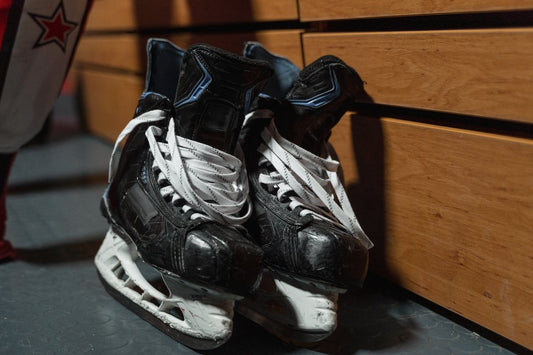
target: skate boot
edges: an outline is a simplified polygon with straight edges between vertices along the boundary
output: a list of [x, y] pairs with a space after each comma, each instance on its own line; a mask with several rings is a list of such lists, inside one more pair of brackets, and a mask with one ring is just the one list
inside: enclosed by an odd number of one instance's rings
[[339, 163], [332, 159], [327, 143], [331, 130], [357, 96], [363, 92], [362, 82], [354, 70], [336, 57], [325, 56], [303, 69], [281, 101], [261, 94], [254, 111], [248, 115], [242, 138], [247, 154], [247, 166], [254, 209], [253, 217], [246, 225], [250, 233], [263, 250], [266, 267], [259, 289], [250, 297], [238, 302], [237, 310], [287, 342], [301, 345], [321, 341], [336, 329], [337, 296], [351, 286], [360, 286], [366, 276], [368, 264], [368, 251], [372, 244], [359, 225], [338, 175]]
[[[232, 333], [233, 302], [258, 286], [263, 252], [254, 244], [241, 224], [248, 218], [251, 212], [246, 174], [239, 158], [232, 154], [240, 152], [236, 144], [243, 118], [243, 107], [247, 97], [272, 72], [268, 64], [241, 58], [205, 45], [193, 46], [185, 53], [167, 42], [151, 40], [148, 47], [148, 71], [145, 91], [142, 95], [134, 117], [119, 136], [110, 163], [110, 183], [102, 200], [102, 210], [111, 225], [94, 262], [104, 284], [112, 295], [162, 331], [191, 348], [212, 349], [226, 342]], [[127, 139], [116, 167], [116, 147], [127, 135]], [[175, 102], [168, 100], [177, 91]]]

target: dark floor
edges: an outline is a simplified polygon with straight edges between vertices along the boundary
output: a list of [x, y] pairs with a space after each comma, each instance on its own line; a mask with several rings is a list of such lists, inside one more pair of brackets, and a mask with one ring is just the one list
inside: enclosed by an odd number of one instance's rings
[[[92, 259], [104, 236], [107, 226], [99, 211], [99, 199], [105, 187], [107, 175], [107, 164], [112, 146], [88, 135], [81, 134], [58, 117], [48, 143], [27, 147], [20, 152], [14, 165], [10, 180], [7, 207], [8, 216], [7, 237], [17, 249], [18, 257], [16, 261], [0, 264], [0, 354], [77, 354], [91, 352], [98, 354], [190, 354], [197, 353], [176, 342], [148, 324], [113, 299], [104, 290], [96, 274]], [[364, 354], [502, 354], [510, 352], [424, 306], [405, 293], [371, 278], [364, 290], [346, 294], [339, 300], [339, 326], [337, 331], [313, 350], [296, 348], [284, 344], [258, 326], [239, 316], [235, 318], [234, 335], [228, 343], [212, 353], [219, 354], [309, 354], [313, 353]]]

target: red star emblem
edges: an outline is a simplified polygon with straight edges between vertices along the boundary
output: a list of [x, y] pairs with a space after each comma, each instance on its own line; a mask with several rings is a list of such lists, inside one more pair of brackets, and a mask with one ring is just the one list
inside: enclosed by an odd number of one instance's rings
[[41, 29], [42, 31], [37, 41], [32, 48], [34, 48], [53, 43], [57, 44], [64, 53], [65, 51], [69, 34], [79, 25], [74, 22], [69, 21], [66, 16], [63, 1], [61, 1], [51, 16], [45, 16], [37, 14], [28, 13], [31, 17]]

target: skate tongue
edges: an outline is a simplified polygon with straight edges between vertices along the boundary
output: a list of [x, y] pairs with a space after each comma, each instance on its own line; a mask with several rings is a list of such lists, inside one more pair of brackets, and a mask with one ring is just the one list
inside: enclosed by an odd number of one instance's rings
[[265, 80], [272, 75], [272, 70], [269, 64], [263, 61], [244, 58], [205, 44], [199, 44], [191, 47], [184, 56], [174, 104], [176, 108], [176, 133], [180, 136], [206, 144], [231, 154], [234, 152], [237, 140], [244, 118], [244, 113], [250, 104], [253, 97], [264, 84]]
[[281, 135], [314, 154], [321, 155], [321, 149], [331, 134], [331, 130], [356, 99], [364, 95], [363, 83], [358, 74], [340, 59], [333, 56], [323, 56], [301, 71], [299, 76], [285, 97], [289, 107], [284, 114], [276, 116], [276, 124]]
[[170, 116], [173, 112], [173, 108], [170, 102], [174, 95], [178, 82], [178, 75], [180, 70], [182, 58], [185, 51], [166, 40], [162, 39], [150, 38], [147, 43], [147, 72], [145, 86], [144, 90], [139, 100], [134, 117], [136, 117], [151, 110], [160, 109], [166, 111]]
[[148, 40], [147, 49], [148, 58], [147, 69], [147, 73], [144, 93], [153, 92], [164, 96], [172, 100], [174, 96], [178, 82], [182, 59], [185, 53], [185, 51], [166, 40], [152, 38]]
[[246, 43], [242, 54], [247, 58], [267, 61], [272, 66], [274, 73], [267, 81], [261, 92], [263, 95], [280, 100], [284, 98], [298, 76], [300, 69], [288, 59], [274, 54], [270, 52], [259, 43], [251, 41]]

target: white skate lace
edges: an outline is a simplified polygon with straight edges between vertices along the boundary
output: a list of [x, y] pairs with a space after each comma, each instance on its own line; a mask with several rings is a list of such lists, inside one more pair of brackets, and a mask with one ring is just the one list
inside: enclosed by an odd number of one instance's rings
[[[270, 125], [264, 129], [261, 135], [263, 143], [259, 146], [258, 151], [262, 156], [259, 161], [260, 165], [264, 164], [271, 168], [268, 173], [262, 173], [259, 177], [259, 182], [267, 186], [270, 192], [275, 192], [279, 201], [290, 201], [288, 207], [292, 210], [301, 206], [300, 216], [311, 215], [315, 218], [329, 221], [346, 229], [362, 241], [367, 248], [371, 248], [373, 244], [363, 231], [354, 213], [347, 195], [337, 174], [340, 163], [329, 156], [324, 159], [309, 152], [280, 136], [272, 119]], [[254, 114], [262, 116], [268, 115], [268, 109]]]
[[[246, 173], [243, 168], [242, 160], [237, 157], [204, 144], [175, 135], [175, 122], [170, 117], [166, 137], [162, 129], [156, 126], [149, 126], [145, 133], [154, 161], [152, 168], [158, 173], [157, 178], [160, 185], [160, 193], [165, 198], [170, 198], [173, 204], [180, 207], [185, 214], [192, 209], [191, 219], [205, 218], [228, 224], [239, 225], [246, 221], [251, 214], [251, 205], [248, 192], [248, 185]], [[120, 134], [115, 144], [109, 166], [109, 181], [111, 181], [118, 156], [120, 142], [140, 124], [159, 121], [167, 118], [166, 112], [159, 110], [151, 110], [131, 120]], [[242, 156], [241, 150], [237, 149], [238, 153]]]

